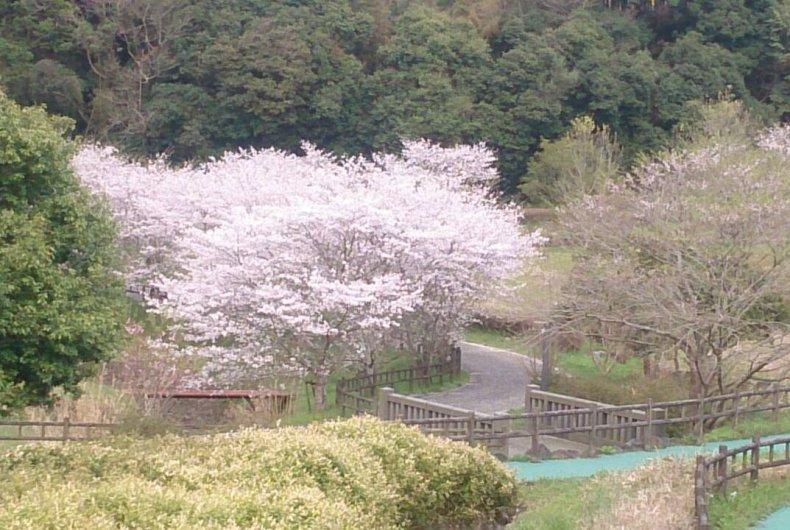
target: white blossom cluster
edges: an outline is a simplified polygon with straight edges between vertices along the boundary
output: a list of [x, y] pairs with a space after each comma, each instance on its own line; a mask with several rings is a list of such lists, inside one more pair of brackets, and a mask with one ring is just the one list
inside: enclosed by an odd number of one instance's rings
[[188, 325], [190, 343], [210, 346], [212, 366], [298, 365], [321, 380], [338, 366], [358, 360], [376, 350], [430, 333], [449, 343], [469, 317], [476, 299], [523, 266], [543, 240], [539, 233], [524, 233], [516, 208], [498, 204], [489, 184], [497, 177], [492, 153], [482, 146], [443, 148], [424, 141], [406, 143], [402, 156], [376, 155], [370, 159], [337, 159], [306, 144], [304, 157], [273, 150], [243, 150], [197, 167], [169, 168], [159, 160], [144, 166], [121, 159], [111, 148], [84, 147], [73, 163], [84, 184], [108, 197], [122, 228], [123, 243], [128, 252], [131, 280], [156, 285], [168, 297], [156, 305]]

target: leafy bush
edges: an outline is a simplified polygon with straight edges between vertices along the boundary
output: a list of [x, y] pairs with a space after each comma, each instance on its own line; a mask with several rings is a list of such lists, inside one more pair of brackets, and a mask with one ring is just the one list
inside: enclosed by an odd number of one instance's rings
[[204, 437], [180, 437], [172, 435], [149, 439], [118, 437], [113, 440], [55, 446], [23, 446], [0, 457], [0, 473], [6, 477], [0, 496], [0, 527], [8, 529], [66, 527], [103, 528], [307, 528], [416, 528], [450, 524], [463, 524], [496, 517], [516, 504], [516, 484], [511, 474], [484, 450], [422, 435], [408, 427], [367, 418], [275, 430], [250, 430]]
[[113, 352], [121, 335], [123, 320], [123, 285], [116, 273], [115, 228], [105, 208], [80, 187], [69, 165], [74, 146], [63, 137], [69, 129], [68, 120], [48, 117], [42, 108], [21, 108], [0, 92], [0, 353], [0, 415], [27, 405], [45, 404], [52, 401], [52, 392], [59, 387], [71, 392], [90, 373], [97, 362], [104, 360]]

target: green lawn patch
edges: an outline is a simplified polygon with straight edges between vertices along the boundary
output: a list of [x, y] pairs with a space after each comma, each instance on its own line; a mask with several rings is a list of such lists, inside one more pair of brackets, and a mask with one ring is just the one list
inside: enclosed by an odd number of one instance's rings
[[728, 420], [718, 427], [712, 430], [705, 435], [705, 441], [714, 441], [747, 438], [757, 435], [763, 435], [782, 434], [790, 432], [790, 410], [786, 409], [779, 412], [777, 419], [775, 421], [770, 412], [753, 413], [740, 419], [737, 427], [733, 424], [732, 420]]
[[540, 481], [520, 483], [521, 503], [524, 509], [516, 521], [508, 528], [514, 530], [574, 530], [579, 528], [579, 522], [586, 512], [601, 509], [611, 502], [612, 491], [606, 488], [593, 489], [588, 487], [589, 479], [545, 479]]
[[465, 331], [465, 341], [496, 348], [513, 351], [525, 355], [532, 356], [536, 355], [534, 348], [527, 346], [525, 338], [517, 334], [509, 333], [505, 331], [490, 329], [479, 326], [472, 326]]
[[556, 362], [559, 372], [552, 375], [549, 389], [554, 392], [611, 404], [644, 403], [649, 397], [656, 401], [671, 401], [688, 397], [686, 377], [666, 374], [660, 377], [647, 377], [643, 374], [641, 360], [632, 358], [623, 363], [614, 363], [608, 367], [596, 365], [591, 355], [585, 351], [575, 351], [558, 354]]
[[765, 517], [777, 510], [790, 504], [790, 472], [781, 469], [778, 474], [767, 476], [761, 476], [757, 482], [751, 483], [747, 480], [741, 480], [736, 489], [731, 489], [727, 495], [714, 495], [709, 505], [709, 512], [711, 527], [720, 530], [744, 530], [751, 527]]

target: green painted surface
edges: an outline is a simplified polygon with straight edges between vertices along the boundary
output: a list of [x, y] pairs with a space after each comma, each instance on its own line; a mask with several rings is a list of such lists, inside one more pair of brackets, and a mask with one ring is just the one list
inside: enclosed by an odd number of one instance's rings
[[790, 505], [777, 511], [759, 523], [757, 527], [758, 530], [785, 530], [790, 528]]
[[[535, 463], [527, 462], [507, 462], [508, 466], [515, 471], [517, 479], [529, 481], [544, 478], [561, 478], [588, 477], [600, 472], [615, 471], [621, 471], [637, 467], [653, 459], [673, 456], [678, 457], [693, 457], [699, 454], [715, 453], [720, 445], [725, 445], [729, 448], [735, 448], [752, 443], [748, 438], [723, 442], [712, 442], [698, 446], [680, 445], [649, 451], [639, 451], [627, 452], [590, 458], [581, 458], [558, 460], [547, 460]], [[763, 437], [767, 440], [789, 435], [789, 434]], [[782, 528], [790, 528], [789, 525]]]

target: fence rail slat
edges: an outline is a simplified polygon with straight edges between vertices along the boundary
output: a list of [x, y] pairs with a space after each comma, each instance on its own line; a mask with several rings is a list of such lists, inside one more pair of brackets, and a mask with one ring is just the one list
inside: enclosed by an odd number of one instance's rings
[[[736, 478], [749, 474], [752, 481], [759, 479], [759, 470], [786, 465], [790, 465], [790, 454], [787, 449], [790, 445], [790, 436], [785, 436], [768, 440], [761, 440], [759, 436], [754, 436], [751, 443], [734, 449], [729, 449], [723, 445], [719, 446], [718, 454], [706, 459], [703, 455], [698, 456], [696, 461], [694, 482], [695, 486], [695, 526], [697, 530], [705, 530], [709, 529], [707, 499], [713, 492], [719, 491], [726, 493], [728, 482]], [[767, 461], [761, 461], [761, 451], [768, 449], [769, 457]], [[781, 452], [776, 450], [779, 446], [785, 446], [784, 459], [777, 459]], [[740, 467], [735, 465], [740, 455], [742, 463]], [[728, 459], [733, 464], [728, 466]]]

